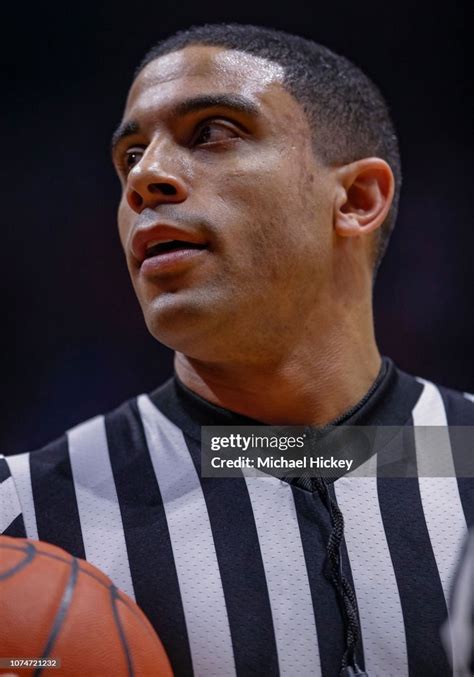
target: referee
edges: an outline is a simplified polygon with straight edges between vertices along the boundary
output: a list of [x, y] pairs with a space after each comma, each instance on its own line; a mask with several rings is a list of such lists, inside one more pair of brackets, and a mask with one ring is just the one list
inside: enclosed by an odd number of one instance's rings
[[[268, 29], [235, 25], [209, 25], [178, 33], [152, 48], [138, 69], [112, 144], [113, 161], [123, 187], [118, 216], [120, 236], [132, 282], [152, 336], [175, 351], [175, 377], [151, 393], [130, 400], [112, 412], [83, 423], [44, 448], [0, 460], [0, 529], [9, 536], [37, 538], [57, 545], [99, 567], [140, 604], [162, 639], [177, 677], [286, 676], [442, 677], [453, 674], [439, 635], [447, 616], [447, 600], [468, 526], [474, 523], [473, 479], [455, 476], [463, 450], [447, 427], [474, 425], [474, 398], [408, 375], [379, 353], [373, 332], [372, 285], [396, 220], [401, 178], [397, 139], [384, 100], [372, 82], [348, 60], [311, 41]], [[428, 450], [420, 429], [431, 425], [446, 432], [435, 452], [450, 471], [446, 477], [351, 477], [279, 479], [275, 477], [206, 478], [201, 475], [201, 425], [301, 425], [319, 429], [325, 425], [402, 426], [405, 452], [412, 467], [421, 469]], [[390, 463], [399, 451], [393, 444], [373, 449], [375, 467]]]

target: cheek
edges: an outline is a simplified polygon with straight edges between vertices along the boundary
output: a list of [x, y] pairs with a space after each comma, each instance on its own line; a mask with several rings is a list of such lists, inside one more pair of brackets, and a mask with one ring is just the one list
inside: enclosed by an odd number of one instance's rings
[[241, 232], [243, 237], [247, 238], [248, 233], [244, 231], [244, 224], [239, 223], [240, 215], [249, 218], [253, 221], [253, 228], [261, 229], [267, 220], [272, 218], [273, 213], [284, 211], [284, 198], [281, 192], [285, 190], [285, 180], [279, 166], [279, 157], [277, 153], [267, 154], [265, 159], [251, 159], [233, 168], [227, 167], [225, 172], [213, 177], [210, 185], [214, 184], [214, 192], [216, 203], [224, 214], [229, 209], [235, 219], [236, 235]]
[[316, 178], [293, 162], [279, 153], [275, 152], [268, 155], [265, 161], [250, 163], [240, 171], [228, 172], [219, 179], [216, 197], [226, 221], [232, 225], [227, 240], [228, 244], [244, 253], [249, 251], [251, 256], [243, 257], [241, 261], [243, 265], [246, 258], [253, 265], [258, 264], [260, 271], [262, 266], [267, 270], [282, 266], [304, 256], [307, 249], [317, 247], [319, 238], [318, 203], [315, 187]]

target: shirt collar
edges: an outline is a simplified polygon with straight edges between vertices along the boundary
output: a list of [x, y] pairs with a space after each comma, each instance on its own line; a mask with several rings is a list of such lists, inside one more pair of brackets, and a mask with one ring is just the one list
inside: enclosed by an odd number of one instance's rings
[[[414, 378], [398, 369], [390, 358], [383, 357], [379, 374], [370, 388], [361, 400], [328, 425], [360, 425], [369, 426], [382, 425], [398, 426], [405, 425], [417, 400], [422, 387]], [[246, 426], [266, 425], [262, 422], [213, 404], [193, 392], [175, 376], [150, 394], [150, 398], [159, 409], [184, 432], [195, 439], [201, 440], [201, 426], [224, 425]]]

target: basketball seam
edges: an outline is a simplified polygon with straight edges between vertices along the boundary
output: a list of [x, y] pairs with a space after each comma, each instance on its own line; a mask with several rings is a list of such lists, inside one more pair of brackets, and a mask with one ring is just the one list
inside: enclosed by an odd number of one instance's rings
[[3, 581], [7, 579], [20, 571], [25, 568], [28, 564], [32, 562], [38, 552], [35, 547], [32, 543], [28, 543], [26, 550], [21, 547], [21, 551], [26, 554], [26, 557], [20, 562], [16, 564], [9, 570], [0, 574], [0, 581]]
[[[42, 660], [47, 659], [50, 655], [54, 645], [61, 630], [71, 603], [78, 578], [78, 573], [80, 570], [77, 558], [72, 558], [71, 564], [71, 574], [65, 586], [58, 610], [55, 618], [45, 647], [42, 653]], [[40, 677], [43, 671], [42, 666], [34, 672], [34, 677]]]
[[129, 648], [118, 611], [116, 602], [119, 597], [117, 588], [113, 585], [110, 588], [110, 596], [113, 615], [114, 619], [126, 658], [129, 677], [134, 677], [134, 672], [132, 660]]
[[[29, 547], [33, 549], [35, 555], [39, 555], [59, 561], [64, 563], [70, 565], [70, 560], [55, 554], [44, 552], [35, 548], [33, 543], [29, 541], [26, 541], [26, 549], [20, 544], [0, 543], [0, 548], [4, 548], [22, 551], [23, 552], [28, 551]], [[137, 613], [131, 600], [124, 596], [121, 590], [117, 589], [118, 597], [144, 626], [146, 626], [140, 614], [145, 613], [139, 608], [142, 613]], [[91, 577], [102, 586], [109, 590], [114, 585], [112, 582], [106, 583], [93, 572], [87, 570], [80, 566], [80, 559], [79, 562], [79, 569], [82, 573]]]

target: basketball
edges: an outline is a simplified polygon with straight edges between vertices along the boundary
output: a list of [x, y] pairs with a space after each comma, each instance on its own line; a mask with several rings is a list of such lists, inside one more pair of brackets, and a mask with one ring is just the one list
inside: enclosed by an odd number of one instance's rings
[[34, 662], [25, 668], [25, 664], [13, 663], [9, 668], [3, 660], [0, 674], [45, 675], [76, 677], [113, 675], [117, 677], [172, 677], [172, 672], [165, 650], [150, 623], [134, 601], [118, 589], [106, 575], [86, 561], [74, 557], [58, 547], [38, 541], [0, 536], [0, 658], [30, 659]]

